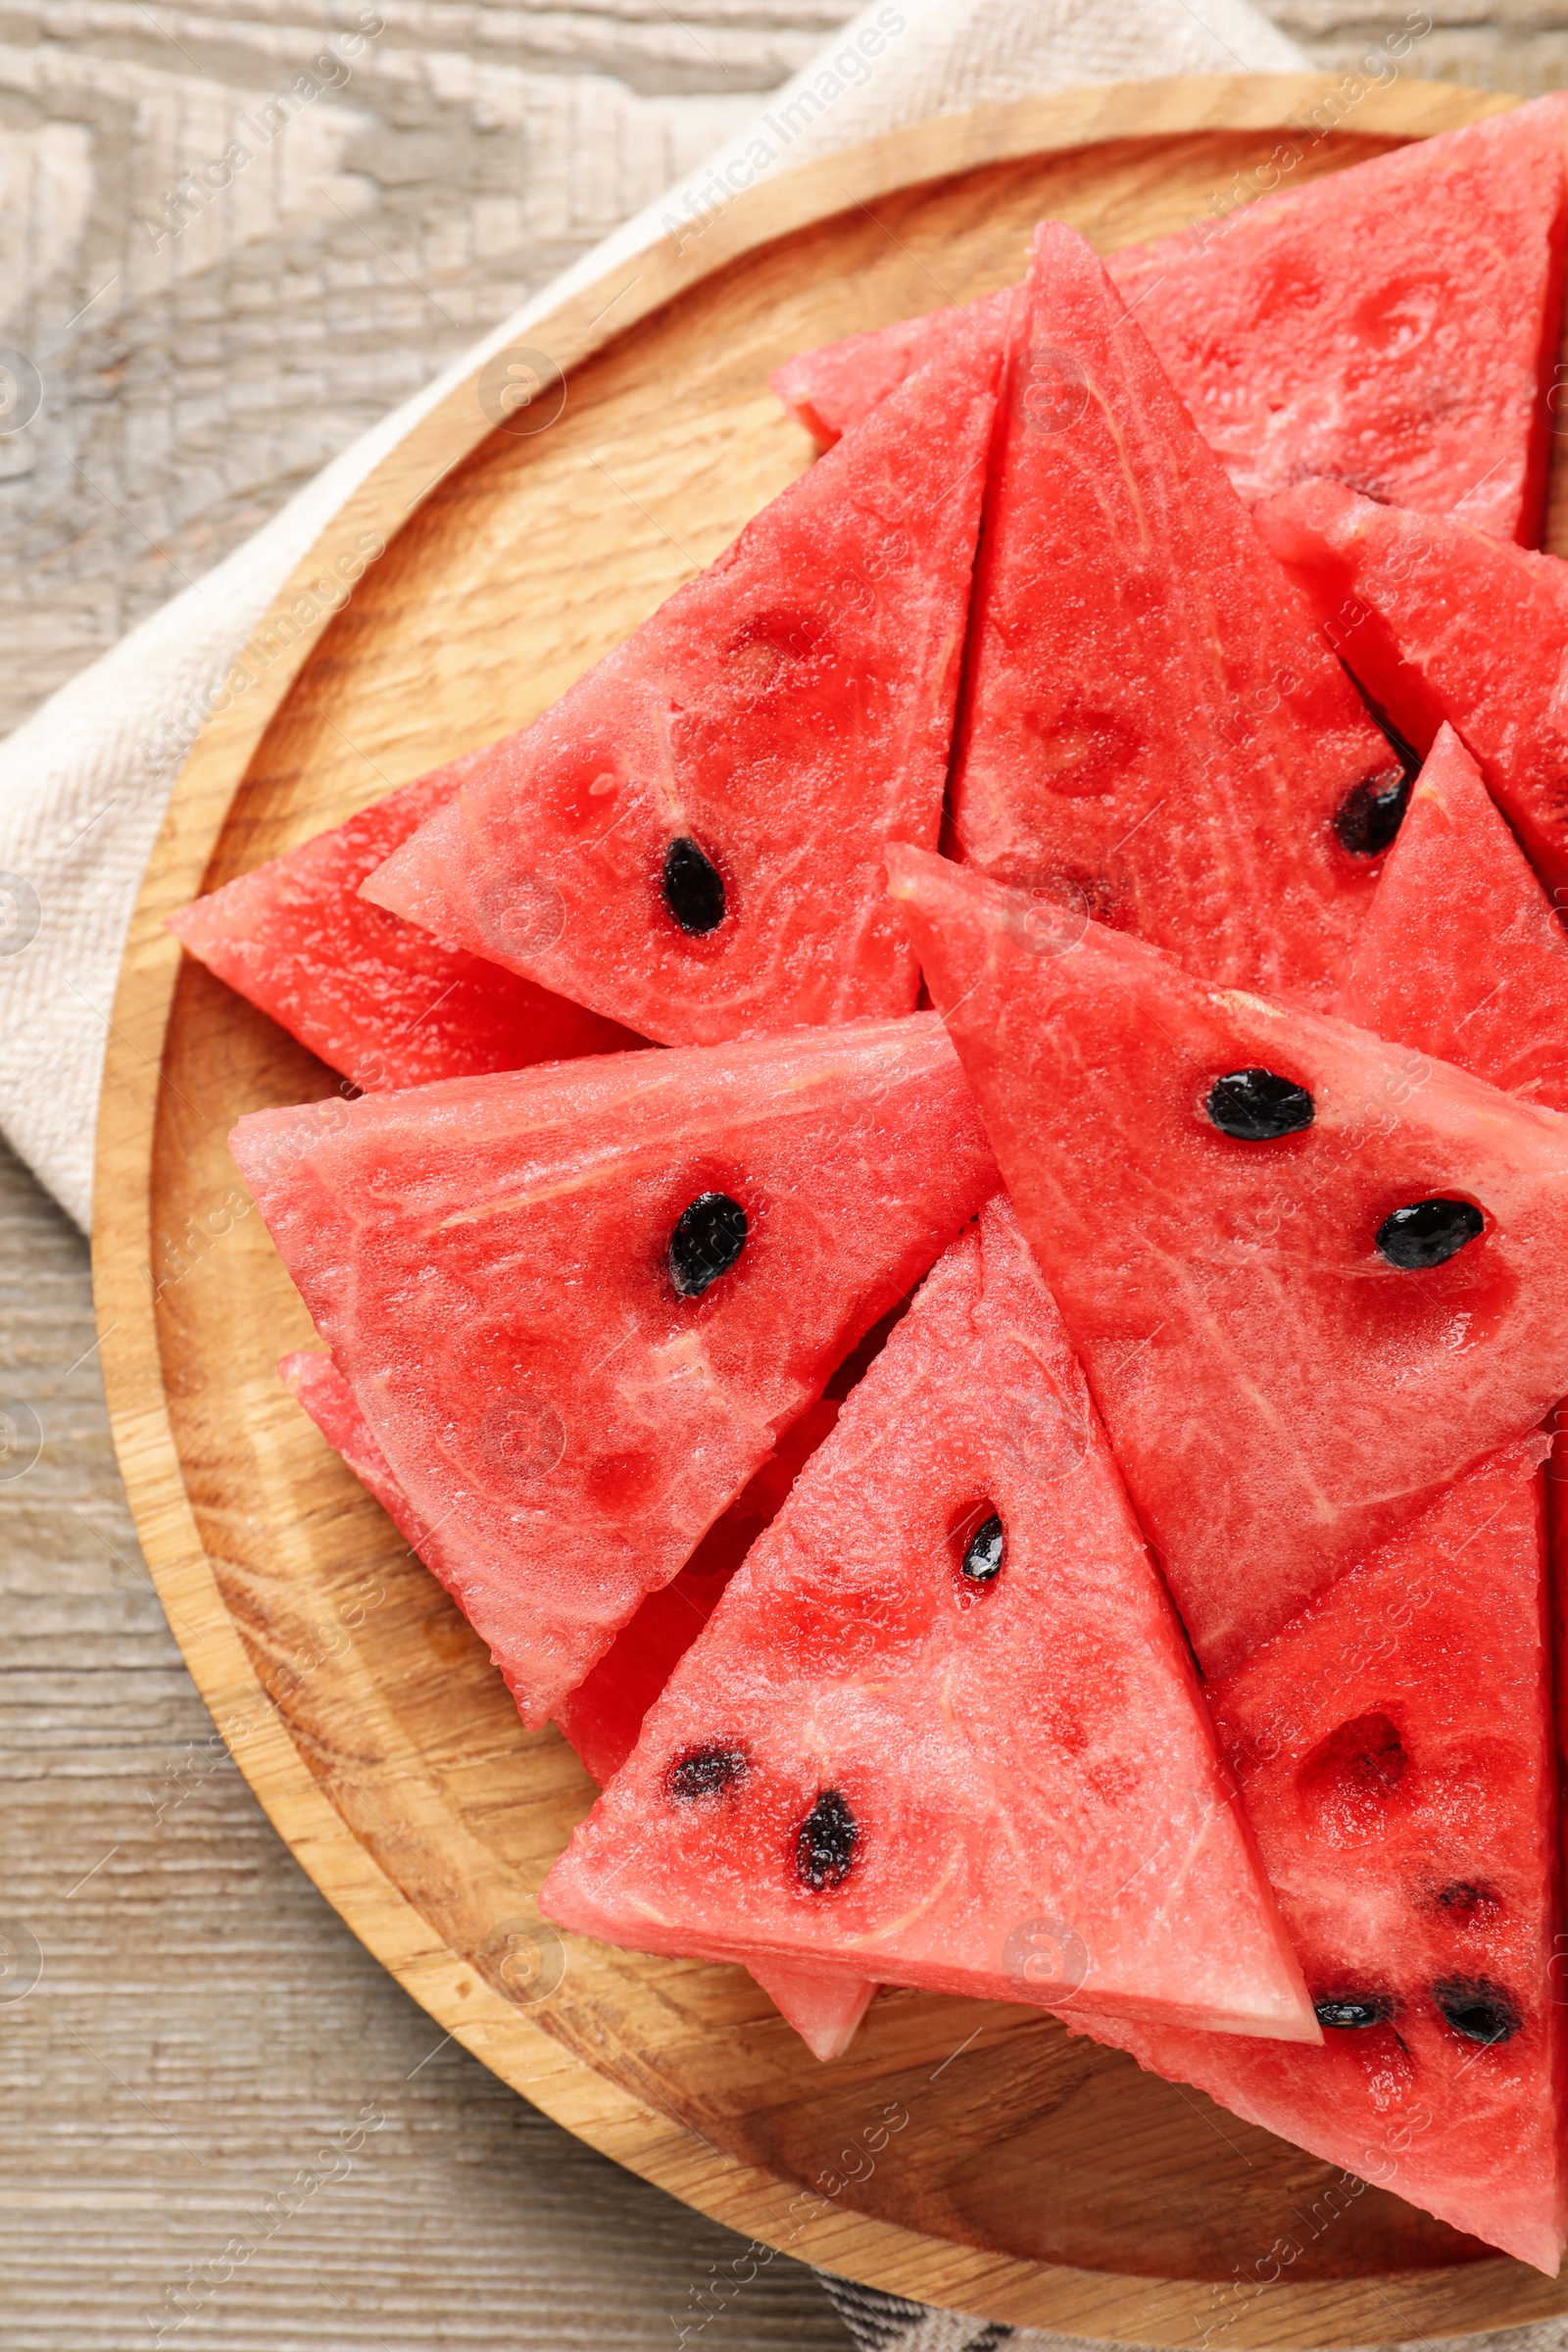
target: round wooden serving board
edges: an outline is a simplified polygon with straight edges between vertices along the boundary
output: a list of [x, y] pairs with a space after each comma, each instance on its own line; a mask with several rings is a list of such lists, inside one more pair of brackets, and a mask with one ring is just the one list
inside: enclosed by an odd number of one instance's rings
[[519, 414], [536, 431], [494, 430], [505, 357], [453, 391], [381, 465], [332, 525], [246, 652], [252, 683], [208, 726], [179, 783], [134, 916], [115, 1011], [99, 1128], [95, 1274], [106, 1378], [121, 1462], [157, 1587], [218, 1726], [294, 1853], [368, 1946], [439, 2022], [520, 2092], [593, 2145], [760, 2242], [703, 2308], [717, 2310], [775, 2247], [893, 2291], [1015, 2323], [1168, 2346], [1334, 2346], [1516, 2325], [1568, 2310], [1568, 2288], [1505, 2260], [1026, 2010], [884, 1992], [847, 2060], [818, 2066], [740, 1970], [642, 1958], [553, 1934], [533, 1897], [593, 1790], [556, 1732], [525, 1733], [481, 1644], [278, 1383], [274, 1360], [314, 1334], [225, 1151], [240, 1112], [330, 1093], [332, 1074], [178, 951], [160, 924], [181, 903], [327, 827], [411, 776], [527, 722], [696, 570], [810, 460], [766, 387], [770, 368], [810, 344], [995, 288], [1021, 274], [1033, 221], [1064, 217], [1105, 251], [1226, 210], [1244, 174], [1284, 146], [1289, 185], [1515, 102], [1440, 85], [1300, 76], [1192, 79], [1083, 90], [931, 122], [766, 183], [571, 299], [526, 338], [565, 374], [565, 393]]

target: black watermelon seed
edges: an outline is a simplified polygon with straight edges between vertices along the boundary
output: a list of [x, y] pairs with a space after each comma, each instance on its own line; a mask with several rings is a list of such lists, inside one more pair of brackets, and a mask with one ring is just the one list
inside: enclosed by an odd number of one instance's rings
[[1481, 1211], [1468, 1201], [1438, 1198], [1399, 1207], [1384, 1220], [1376, 1236], [1376, 1249], [1387, 1262], [1401, 1270], [1429, 1270], [1445, 1263], [1485, 1229]]
[[1462, 1924], [1485, 1916], [1500, 1907], [1500, 1899], [1494, 1889], [1480, 1883], [1468, 1882], [1452, 1882], [1438, 1889], [1434, 1899], [1437, 1907], [1448, 1917]]
[[1003, 1566], [1005, 1546], [1004, 1531], [1000, 1515], [992, 1514], [976, 1530], [966, 1545], [961, 1562], [961, 1574], [976, 1585], [990, 1583], [998, 1576]]
[[851, 1870], [858, 1836], [858, 1825], [844, 1796], [834, 1788], [820, 1793], [796, 1836], [795, 1868], [800, 1882], [814, 1891], [830, 1890], [842, 1884]]
[[698, 1195], [683, 1210], [671, 1233], [667, 1253], [671, 1280], [679, 1297], [699, 1298], [737, 1262], [749, 1235], [749, 1223], [745, 1210], [730, 1196], [714, 1190]]
[[1412, 776], [1402, 768], [1391, 768], [1371, 775], [1353, 787], [1341, 804], [1334, 818], [1334, 828], [1341, 845], [1352, 855], [1367, 858], [1381, 856], [1393, 843], [1403, 819], [1411, 788]]
[[1394, 2014], [1395, 2004], [1391, 1996], [1379, 1993], [1348, 1993], [1323, 1997], [1314, 2004], [1317, 2021], [1324, 2029], [1360, 2030], [1387, 2022]]
[[1487, 1979], [1451, 1979], [1433, 1985], [1433, 1997], [1449, 2028], [1464, 2038], [1487, 2046], [1506, 2041], [1519, 2032], [1523, 2021], [1516, 2003], [1504, 1989]]
[[1265, 1068], [1251, 1067], [1226, 1074], [1213, 1082], [1204, 1103], [1211, 1122], [1229, 1137], [1250, 1141], [1272, 1140], [1306, 1129], [1314, 1122], [1315, 1108], [1311, 1094], [1299, 1085]]
[[697, 843], [689, 837], [677, 837], [668, 844], [662, 864], [661, 893], [667, 909], [681, 930], [690, 936], [705, 936], [722, 924], [727, 906], [722, 877]]
[[664, 1775], [665, 1793], [675, 1802], [689, 1804], [719, 1793], [744, 1777], [749, 1768], [749, 1758], [742, 1748], [713, 1743], [688, 1750], [670, 1763]]

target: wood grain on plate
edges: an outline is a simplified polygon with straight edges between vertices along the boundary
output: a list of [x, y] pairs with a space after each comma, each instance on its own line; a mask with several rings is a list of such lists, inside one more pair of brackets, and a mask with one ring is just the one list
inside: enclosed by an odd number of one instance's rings
[[[933, 122], [760, 188], [569, 302], [530, 338], [568, 378], [562, 413], [536, 432], [494, 431], [496, 370], [456, 390], [368, 479], [251, 644], [248, 688], [210, 723], [181, 780], [140, 898], [121, 979], [100, 1117], [95, 1272], [114, 1433], [147, 1557], [216, 1720], [294, 1852], [366, 1942], [446, 2028], [550, 2115], [613, 2157], [757, 2238], [895, 2291], [1009, 2321], [1156, 2344], [1334, 2345], [1514, 2325], [1568, 2309], [1568, 2289], [1494, 2255], [1374, 2187], [1346, 2190], [1331, 2170], [1029, 2011], [885, 1992], [847, 2060], [819, 2068], [740, 1971], [643, 1958], [554, 1936], [532, 1898], [592, 1790], [557, 1734], [524, 1732], [481, 1645], [277, 1384], [276, 1355], [313, 1338], [306, 1314], [238, 1185], [223, 1137], [241, 1110], [331, 1093], [331, 1074], [175, 950], [160, 923], [180, 903], [346, 815], [407, 777], [528, 720], [730, 539], [810, 456], [765, 388], [769, 368], [807, 344], [998, 286], [1019, 273], [1035, 218], [1068, 218], [1103, 249], [1176, 228], [1210, 210], [1339, 84], [1329, 76], [1236, 76], [1080, 91]], [[1397, 85], [1365, 95], [1295, 171], [1300, 179], [1512, 103], [1436, 84]], [[312, 583], [384, 542], [348, 600]], [[1274, 2278], [1276, 2239], [1299, 2249]]]

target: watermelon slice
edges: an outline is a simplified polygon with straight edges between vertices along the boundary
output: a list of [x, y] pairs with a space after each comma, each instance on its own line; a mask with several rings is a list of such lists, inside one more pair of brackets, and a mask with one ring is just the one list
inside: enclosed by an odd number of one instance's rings
[[1537, 1465], [1545, 1440], [1516, 1442], [1461, 1480], [1426, 1515], [1350, 1572], [1210, 1694], [1217, 1724], [1325, 2031], [1322, 2048], [1293, 2048], [1139, 2025], [1089, 2026], [1157, 2073], [1198, 2086], [1238, 2114], [1554, 2276], [1564, 2240], [1568, 2042], [1548, 1973], [1553, 1954], [1554, 1809], [1546, 1620]]
[[[672, 1583], [650, 1594], [580, 1687], [560, 1702], [555, 1720], [593, 1778], [602, 1786], [614, 1776], [633, 1747], [643, 1715], [704, 1624], [757, 1530], [773, 1517], [800, 1466], [837, 1420], [838, 1402], [825, 1396], [785, 1433], [773, 1454], [715, 1525]], [[440, 1532], [421, 1526], [345, 1380], [328, 1355], [303, 1350], [280, 1359], [279, 1375], [328, 1442], [376, 1499], [425, 1563], [442, 1575]], [[876, 1987], [816, 1970], [767, 1967], [754, 1972], [781, 2013], [824, 2062], [844, 2054]]]
[[1076, 922], [1053, 934], [1040, 905], [924, 852], [892, 852], [894, 882], [981, 1105], [1003, 1173], [1084, 1366], [1129, 1487], [1207, 1674], [1227, 1673], [1368, 1546], [1389, 1537], [1475, 1460], [1534, 1426], [1568, 1386], [1568, 1121], [1354, 1028], [1203, 984], [1143, 943]]
[[964, 307], [955, 306], [856, 334], [802, 354], [773, 372], [768, 382], [788, 412], [827, 450], [858, 425], [911, 375], [978, 330], [1002, 355], [1016, 288], [1008, 286]]
[[561, 1924], [636, 1949], [727, 1958], [738, 1942], [784, 1958], [933, 1989], [1316, 2041], [1319, 2034], [1238, 1812], [1227, 1801], [1200, 1694], [1054, 1308], [1005, 1201], [997, 1198], [948, 1251], [646, 1719], [636, 1750], [547, 1879], [540, 1905]]
[[1482, 780], [1479, 769], [1451, 729], [1444, 725], [1420, 776], [1348, 971], [1337, 1008], [1347, 1019], [1457, 1065], [1505, 1090], [1557, 1112], [1568, 1111], [1568, 946], [1561, 923]]
[[1353, 814], [1401, 781], [1389, 747], [1313, 629], [1311, 612], [1268, 552], [1087, 243], [1064, 225], [1040, 228], [1009, 368], [1008, 399], [980, 568], [953, 798], [953, 827], [965, 860], [1013, 883], [1074, 893], [1093, 914], [1170, 949], [1210, 978], [1326, 1002], [1376, 877], [1377, 859], [1348, 848]]
[[632, 1751], [644, 1715], [666, 1684], [676, 1662], [702, 1631], [728, 1583], [756, 1540], [776, 1514], [803, 1465], [836, 1424], [841, 1400], [823, 1396], [781, 1434], [771, 1453], [710, 1528], [677, 1576], [648, 1596], [581, 1685], [559, 1701], [554, 1718], [593, 1778], [602, 1787], [614, 1777]]
[[1568, 747], [1568, 565], [1556, 558], [1499, 544], [1456, 520], [1406, 514], [1324, 481], [1303, 484], [1256, 511], [1256, 525], [1313, 600], [1336, 651], [1399, 730], [1424, 755], [1446, 720], [1481, 763], [1488, 784], [1548, 888], [1568, 894], [1568, 799], [1563, 788]]
[[1534, 539], [1540, 530], [1549, 434], [1544, 401], [1560, 320], [1565, 210], [1564, 137], [1568, 98], [1560, 94], [1409, 146], [1232, 214], [1203, 239], [1186, 233], [1117, 256], [1116, 278], [1198, 422], [1249, 505], [1312, 474], [1333, 474], [1375, 496], [1437, 514], [1451, 513], [1500, 539]]
[[472, 755], [400, 789], [340, 826], [224, 885], [168, 920], [186, 949], [328, 1064], [368, 1092], [633, 1048], [644, 1042], [614, 1023], [464, 950], [454, 949], [358, 896], [360, 885], [418, 825], [455, 798]]
[[364, 887], [374, 902], [662, 1041], [702, 1043], [915, 1007], [915, 960], [882, 894], [882, 852], [888, 840], [937, 841], [994, 404], [998, 354], [977, 336], [952, 349], [749, 524], [724, 557], [681, 590], [529, 729], [496, 747], [466, 774], [459, 799], [426, 823]]
[[906, 1291], [997, 1182], [972, 1102], [939, 1021], [922, 1015], [732, 1047], [620, 1055], [249, 1115], [230, 1140], [270, 1229], [412, 1506], [426, 1527], [439, 1524], [446, 1581], [505, 1668], [527, 1721], [543, 1721], [583, 1679], [650, 1591], [668, 1583], [862, 1332]]
[[[1331, 475], [1403, 507], [1460, 517], [1498, 538], [1533, 541], [1539, 533], [1546, 449], [1544, 393], [1555, 351], [1564, 222], [1564, 99], [1557, 95], [1382, 157], [1175, 235], [1108, 256], [1106, 267], [1194, 418], [1248, 505], [1313, 474]], [[771, 379], [781, 399], [824, 447], [853, 426], [952, 334], [958, 312], [945, 311], [830, 344], [791, 362]], [[973, 316], [999, 339], [1004, 330], [1006, 291], [973, 305]], [[1290, 170], [1299, 156], [1288, 141], [1265, 171]]]
[[[649, 1594], [580, 1686], [558, 1703], [555, 1720], [596, 1783], [607, 1784], [631, 1752], [642, 1718], [679, 1657], [702, 1629], [754, 1535], [772, 1518], [800, 1464], [834, 1425], [839, 1405], [824, 1397], [784, 1434], [775, 1451], [712, 1527], [679, 1574], [667, 1585]], [[440, 1528], [422, 1522], [373, 1435], [351, 1387], [328, 1354], [305, 1349], [279, 1359], [278, 1374], [328, 1443], [379, 1503], [421, 1559], [449, 1587], [460, 1572], [443, 1549]], [[495, 1658], [510, 1686], [505, 1658]]]
[[[1346, 1015], [1444, 1057], [1548, 1108], [1568, 1110], [1568, 947], [1553, 909], [1457, 737], [1445, 725], [1424, 769], [1361, 936], [1341, 1001]], [[1568, 1642], [1568, 1616], [1561, 1597], [1568, 1589], [1568, 1485], [1560, 1443], [1544, 1468], [1548, 1541], [1558, 1594], [1559, 1640]], [[1568, 1414], [1561, 1404], [1546, 1425], [1562, 1438]], [[1559, 1751], [1568, 1770], [1568, 1729], [1559, 1717]], [[1559, 1654], [1558, 1689], [1568, 1689], [1567, 1648]]]

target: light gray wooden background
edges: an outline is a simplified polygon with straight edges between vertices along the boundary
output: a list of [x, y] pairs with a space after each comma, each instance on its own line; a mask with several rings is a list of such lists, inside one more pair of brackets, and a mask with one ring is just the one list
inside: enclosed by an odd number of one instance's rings
[[[294, 1865], [211, 1733], [141, 1564], [113, 1458], [95, 1362], [86, 1248], [16, 1164], [0, 1164], [0, 1414], [30, 1407], [44, 1434], [38, 1463], [20, 1479], [0, 1448], [0, 2344], [6, 2352], [114, 2352], [163, 2341], [188, 2352], [668, 2347], [733, 2239], [572, 2142], [440, 2034], [365, 1953]], [[0, 13], [0, 339], [46, 359], [53, 392], [41, 426], [0, 446], [0, 728], [7, 727], [178, 586], [212, 564], [354, 434], [703, 153], [852, 12], [841, 0], [693, 0], [676, 14], [657, 0], [377, 0], [385, 24], [343, 88], [315, 102], [216, 205], [156, 253], [139, 221], [358, 14], [358, 0], [257, 0], [242, 14], [203, 0], [4, 0]], [[1427, 0], [1436, 24], [1410, 61], [1425, 73], [1532, 93], [1568, 82], [1568, 6]], [[847, 2336], [809, 2274], [779, 2261], [702, 2332], [705, 2352], [843, 2352]], [[1275, 20], [1329, 65], [1419, 13], [1274, 0]], [[369, 2110], [382, 2120], [326, 2180], [318, 2154]], [[255, 2250], [216, 2284], [232, 2239]]]

